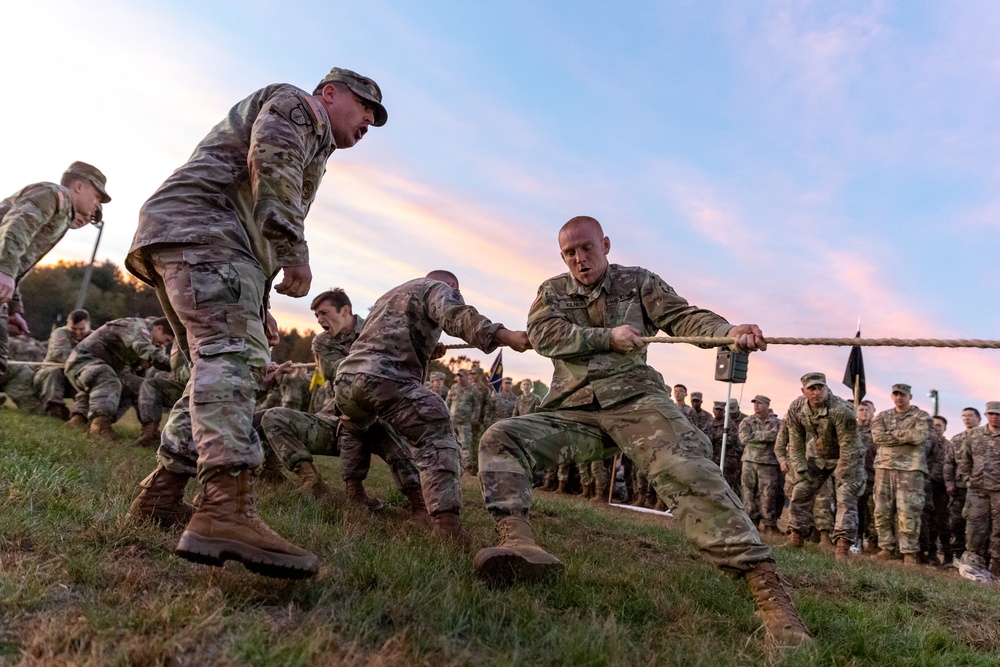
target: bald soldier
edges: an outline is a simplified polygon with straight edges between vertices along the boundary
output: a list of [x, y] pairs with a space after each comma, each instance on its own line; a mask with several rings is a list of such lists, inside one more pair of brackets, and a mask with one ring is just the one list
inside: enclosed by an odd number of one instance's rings
[[71, 164], [62, 177], [59, 184], [44, 182], [29, 185], [0, 202], [0, 385], [6, 376], [9, 356], [9, 335], [21, 335], [30, 333], [23, 316], [24, 308], [18, 286], [23, 277], [60, 241], [69, 229], [78, 229], [90, 223], [100, 223], [102, 216], [102, 204], [112, 201], [106, 190], [107, 177], [94, 166], [80, 161]]
[[258, 516], [254, 497], [252, 472], [263, 460], [262, 447], [252, 425], [256, 392], [270, 361], [264, 322], [270, 288], [279, 271], [283, 277], [274, 290], [295, 298], [307, 295], [312, 278], [304, 224], [332, 152], [357, 145], [372, 125], [381, 126], [388, 120], [380, 89], [374, 81], [349, 70], [333, 68], [310, 93], [288, 84], [272, 84], [239, 101], [196, 148], [189, 161], [174, 172], [143, 206], [125, 266], [139, 279], [152, 285], [191, 365], [191, 380], [168, 418], [158, 452], [158, 464], [130, 509], [135, 516], [183, 516], [183, 493], [188, 480], [196, 474], [203, 487], [202, 502], [186, 526], [175, 551], [181, 557], [214, 567], [235, 559], [256, 573], [285, 578], [311, 577], [319, 570], [317, 556], [283, 539]]
[[611, 245], [597, 220], [590, 217], [575, 217], [562, 226], [558, 236], [561, 257], [570, 271], [543, 282], [528, 315], [528, 337], [537, 351], [552, 360], [555, 373], [539, 412], [498, 422], [487, 431], [480, 446], [480, 477], [486, 505], [500, 534], [499, 546], [479, 551], [473, 562], [478, 577], [501, 582], [532, 580], [562, 570], [561, 561], [536, 545], [528, 517], [531, 501], [532, 470], [574, 460], [582, 463], [597, 460], [621, 450], [645, 473], [687, 536], [704, 558], [719, 567], [743, 575], [755, 597], [765, 628], [779, 643], [798, 644], [812, 641], [775, 569], [773, 556], [710, 456], [712, 443], [685, 418], [672, 400], [660, 374], [646, 363], [646, 344], [642, 338], [661, 331], [674, 336], [726, 336], [735, 338], [737, 350], [750, 351], [767, 347], [760, 328], [753, 324], [732, 325], [717, 314], [690, 305], [659, 277], [646, 269], [608, 264]]

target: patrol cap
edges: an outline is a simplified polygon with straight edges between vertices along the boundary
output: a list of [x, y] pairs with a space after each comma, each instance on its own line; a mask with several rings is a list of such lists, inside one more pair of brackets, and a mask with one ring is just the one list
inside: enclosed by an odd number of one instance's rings
[[911, 386], [904, 383], [898, 383], [893, 385], [892, 386], [892, 393], [900, 393], [908, 395], [912, 395]]
[[504, 377], [502, 380], [502, 382], [507, 383], [513, 383], [513, 379], [510, 377]]
[[457, 375], [462, 376], [468, 376], [470, 373], [470, 371], [466, 369], [460, 369], [457, 373]]
[[729, 400], [729, 406], [730, 410], [738, 410], [739, 408], [739, 403], [737, 399], [733, 398]]
[[439, 372], [432, 372], [429, 377], [430, 380], [442, 380], [446, 379], [444, 373], [437, 371]]
[[986, 403], [985, 413], [989, 414], [990, 413], [1000, 414], [1000, 401], [991, 401]]
[[723, 401], [715, 401], [713, 404], [713, 409], [725, 409], [726, 405], [727, 404]]
[[802, 388], [808, 388], [817, 385], [827, 385], [825, 374], [818, 372], [812, 372], [804, 375], [801, 378]]
[[97, 168], [87, 163], [80, 161], [75, 161], [66, 170], [64, 174], [71, 174], [80, 177], [93, 185], [97, 189], [101, 196], [101, 203], [109, 203], [111, 199], [106, 190], [106, 186], [107, 180], [104, 174]]
[[338, 82], [345, 84], [349, 89], [359, 97], [370, 103], [374, 111], [374, 126], [381, 127], [387, 122], [387, 112], [382, 103], [382, 92], [375, 81], [350, 70], [334, 67], [327, 76], [318, 83], [317, 90], [329, 83]]
[[690, 396], [691, 401], [701, 401], [703, 400], [703, 396], [702, 392], [692, 392]]
[[763, 395], [757, 395], [750, 401], [753, 403], [763, 403], [769, 405], [771, 401], [769, 398]]

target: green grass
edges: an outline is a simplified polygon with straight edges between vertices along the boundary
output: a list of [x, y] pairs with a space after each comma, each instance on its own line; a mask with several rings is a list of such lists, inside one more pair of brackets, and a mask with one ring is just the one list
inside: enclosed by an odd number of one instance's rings
[[[1000, 599], [994, 586], [968, 583], [952, 572], [877, 563], [861, 557], [846, 568], [812, 545], [799, 552], [777, 548], [777, 559], [803, 617], [818, 640], [813, 648], [777, 651], [765, 640], [745, 585], [702, 563], [680, 534], [657, 519], [547, 494], [536, 502], [534, 523], [541, 543], [566, 562], [565, 577], [538, 585], [489, 589], [474, 579], [470, 556], [434, 541], [426, 530], [407, 524], [404, 499], [392, 487], [386, 466], [376, 462], [368, 487], [391, 502], [385, 514], [369, 517], [325, 507], [298, 491], [293, 481], [257, 493], [263, 517], [282, 534], [317, 553], [323, 565], [317, 578], [294, 583], [255, 576], [235, 563], [216, 569], [191, 564], [171, 554], [180, 530], [164, 531], [130, 521], [124, 516], [138, 483], [154, 466], [152, 452], [129, 446], [137, 425], [115, 425], [124, 436], [115, 447], [100, 446], [50, 420], [0, 409], [0, 664], [175, 665], [1000, 665]], [[478, 537], [493, 541], [492, 529], [474, 480], [465, 479], [465, 522]], [[327, 480], [339, 485], [336, 459], [318, 463]]]

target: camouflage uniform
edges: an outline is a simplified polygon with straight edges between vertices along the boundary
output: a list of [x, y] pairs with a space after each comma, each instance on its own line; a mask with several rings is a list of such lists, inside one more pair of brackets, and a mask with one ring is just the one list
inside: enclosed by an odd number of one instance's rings
[[973, 429], [967, 429], [953, 437], [951, 441], [946, 443], [944, 456], [943, 471], [946, 487], [952, 487], [953, 491], [949, 501], [949, 524], [951, 531], [951, 550], [954, 558], [960, 557], [966, 549], [965, 537], [966, 533], [966, 524], [964, 516], [964, 508], [966, 503], [968, 484], [968, 477], [959, 473], [957, 462], [961, 460], [972, 436]]
[[162, 419], [164, 408], [171, 407], [179, 400], [190, 377], [190, 368], [183, 354], [176, 345], [171, 351], [169, 360], [170, 370], [168, 374], [155, 374], [149, 373], [143, 380], [138, 393], [137, 409], [141, 423], [149, 422], [159, 425]]
[[308, 411], [310, 395], [309, 390], [310, 380], [297, 371], [283, 375], [279, 384], [279, 389], [281, 398], [280, 407], [301, 411]]
[[739, 428], [740, 440], [744, 444], [742, 479], [743, 503], [751, 520], [765, 527], [777, 530], [777, 520], [779, 512], [778, 502], [781, 494], [780, 483], [780, 468], [774, 452], [774, 444], [780, 428], [780, 420], [771, 413], [763, 421], [754, 414], [742, 422]]
[[53, 330], [49, 338], [44, 363], [57, 365], [40, 367], [34, 376], [34, 388], [44, 406], [51, 404], [63, 405], [66, 398], [74, 396], [75, 392], [65, 376], [64, 366], [71, 352], [80, 341], [75, 339], [69, 326], [64, 326]]
[[[790, 528], [803, 537], [809, 535], [814, 525], [813, 506], [822, 485], [832, 476], [835, 481], [837, 512], [831, 536], [834, 542], [845, 539], [852, 543], [857, 539], [857, 500], [865, 485], [864, 448], [858, 436], [856, 415], [852, 405], [828, 391], [826, 402], [817, 409], [810, 406], [805, 396], [797, 397], [789, 407], [787, 417], [789, 438], [788, 449], [789, 469], [796, 472], [790, 507]], [[810, 436], [813, 440], [814, 458], [807, 455], [806, 444]], [[809, 374], [803, 379], [814, 377], [821, 374]]]
[[461, 506], [459, 449], [447, 407], [438, 395], [423, 386], [422, 379], [442, 332], [461, 338], [485, 352], [491, 352], [497, 347], [494, 339], [501, 326], [490, 321], [464, 302], [460, 292], [437, 280], [419, 278], [394, 288], [377, 300], [349, 356], [342, 362], [335, 381], [335, 401], [342, 414], [349, 419], [345, 435], [356, 435], [369, 427], [380, 417], [409, 442], [416, 454], [426, 508], [433, 517], [443, 512], [457, 512]]
[[513, 412], [511, 416], [519, 416], [532, 414], [538, 410], [541, 400], [536, 394], [532, 392], [517, 398]]
[[661, 330], [671, 335], [723, 336], [732, 326], [714, 313], [688, 305], [659, 277], [645, 269], [610, 264], [602, 281], [588, 289], [566, 273], [543, 283], [528, 316], [528, 335], [535, 350], [554, 361], [552, 384], [539, 412], [498, 422], [487, 431], [480, 446], [480, 476], [487, 508], [497, 522], [508, 515], [527, 516], [531, 503], [532, 470], [568, 461], [595, 461], [613, 455], [619, 448], [645, 472], [687, 536], [704, 557], [717, 566], [743, 571], [772, 558], [770, 548], [762, 543], [754, 525], [710, 458], [711, 442], [685, 419], [669, 396], [660, 374], [647, 365], [645, 347], [623, 355], [610, 350], [611, 328], [626, 324], [636, 327], [646, 337]]
[[485, 372], [480, 369], [479, 374], [473, 376], [472, 387], [476, 393], [478, 401], [472, 420], [472, 455], [471, 459], [474, 467], [478, 470], [478, 451], [479, 443], [486, 427], [489, 425], [487, 412], [488, 412], [490, 399], [493, 391], [486, 380]]
[[34, 384], [38, 367], [13, 360], [8, 362], [6, 375], [0, 387], [9, 400], [14, 402], [19, 410], [31, 414], [44, 414], [45, 404], [39, 400]]
[[711, 424], [714, 420], [713, 415], [707, 411], [702, 409], [696, 410], [692, 408], [692, 413], [689, 420], [693, 425], [707, 435]]
[[498, 421], [512, 417], [519, 397], [512, 392], [507, 392], [501, 391], [490, 396], [485, 422], [487, 426], [492, 424]]
[[[74, 411], [83, 414], [85, 409], [88, 420], [100, 416], [114, 417], [118, 412], [127, 370], [138, 365], [170, 369], [169, 357], [166, 351], [152, 343], [148, 321], [141, 318], [124, 318], [110, 321], [94, 331], [78, 344], [67, 360], [65, 370], [67, 378], [77, 392]], [[139, 384], [133, 374], [127, 381], [132, 392], [138, 392]]]
[[937, 543], [940, 538], [945, 559], [951, 561], [950, 530], [948, 520], [948, 497], [945, 487], [943, 468], [947, 439], [935, 432], [932, 424], [930, 434], [925, 446], [925, 453], [928, 469], [928, 474], [925, 480], [925, 501], [922, 517], [920, 539], [920, 551], [932, 562], [937, 562]]
[[195, 474], [204, 482], [219, 468], [254, 468], [262, 462], [262, 450], [252, 424], [255, 392], [270, 359], [264, 328], [264, 315], [270, 282], [281, 268], [308, 265], [309, 257], [304, 234], [304, 221], [335, 146], [326, 110], [304, 91], [287, 84], [273, 84], [255, 92], [237, 104], [197, 147], [188, 162], [173, 173], [142, 207], [137, 231], [125, 263], [128, 270], [153, 287], [177, 337], [177, 341], [191, 362], [192, 377], [167, 421], [158, 456], [165, 467], [175, 474]]
[[874, 489], [875, 473], [874, 462], [877, 448], [873, 441], [871, 431], [872, 425], [870, 421], [867, 425], [858, 424], [858, 433], [865, 450], [865, 461], [866, 481], [863, 499], [859, 499], [859, 526], [862, 532], [862, 537], [868, 540], [870, 545], [875, 546], [878, 542], [878, 533], [874, 519], [875, 502], [874, 497]]
[[739, 493], [741, 472], [741, 460], [743, 452], [739, 436], [739, 425], [731, 419], [726, 432], [725, 416], [719, 419], [713, 418], [706, 433], [712, 443], [712, 459], [718, 466], [722, 452], [723, 433], [727, 433], [726, 438], [726, 458], [724, 468], [724, 476], [726, 481], [735, 492]]
[[872, 437], [878, 449], [874, 464], [876, 470], [875, 485], [875, 519], [879, 535], [879, 546], [886, 551], [898, 550], [902, 554], [918, 554], [921, 519], [924, 506], [925, 477], [928, 472], [924, 446], [930, 432], [929, 414], [913, 405], [904, 413], [899, 413], [893, 408], [877, 414], [872, 424]]
[[[968, 490], [965, 508], [966, 530], [966, 560], [985, 567], [988, 561], [1000, 562], [1000, 432], [992, 432], [987, 424], [972, 429], [958, 463], [958, 474], [968, 480]], [[996, 403], [996, 409], [1000, 412], [1000, 403]], [[993, 564], [990, 571], [995, 571], [997, 566]], [[987, 412], [991, 411], [988, 403]]]
[[473, 421], [475, 413], [479, 410], [479, 395], [473, 383], [465, 387], [456, 381], [449, 391], [446, 401], [460, 450], [461, 456], [462, 470], [474, 476], [478, 473], [478, 449], [473, 438]]

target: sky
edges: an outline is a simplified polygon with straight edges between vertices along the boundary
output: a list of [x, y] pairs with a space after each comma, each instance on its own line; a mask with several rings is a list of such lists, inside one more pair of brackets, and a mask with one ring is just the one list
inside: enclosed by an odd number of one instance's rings
[[[85, 160], [105, 171], [111, 196], [98, 258], [123, 263], [142, 204], [237, 101], [271, 82], [291, 83], [309, 91], [334, 66], [347, 67], [378, 81], [390, 119], [351, 150], [335, 151], [306, 224], [314, 278], [310, 297], [331, 286], [345, 287], [361, 315], [387, 289], [439, 267], [457, 273], [465, 300], [493, 320], [519, 330], [541, 281], [565, 271], [555, 238], [560, 225], [575, 215], [594, 215], [612, 240], [610, 261], [652, 269], [692, 303], [716, 311], [733, 323], [756, 322], [771, 337], [847, 337], [861, 324], [864, 337], [997, 339], [990, 308], [997, 262], [990, 241], [1000, 218], [1000, 5], [990, 2], [546, 2], [325, 2], [37, 1], [6, 6], [0, 52], [6, 159], [0, 162], [0, 197], [38, 180], [56, 181], [72, 160]], [[889, 408], [892, 383], [911, 383], [915, 403], [931, 412], [929, 390], [936, 389], [953, 435], [962, 407], [1000, 398], [1000, 350], [865, 348], [869, 396], [879, 410]], [[731, 387], [747, 412], [753, 395], [766, 394], [779, 415], [799, 393], [801, 374], [825, 371], [836, 394], [850, 397], [841, 384], [848, 348], [774, 346], [750, 357], [748, 383]], [[725, 399], [728, 386], [714, 380], [714, 351], [657, 343], [648, 358], [670, 384], [680, 382], [710, 401]], [[272, 307], [283, 328], [315, 329], [308, 301], [276, 295]], [[44, 261], [89, 260], [96, 229], [72, 230]], [[506, 375], [549, 380], [552, 364], [535, 353], [505, 353]], [[488, 366], [491, 356], [475, 351], [466, 354]]]

